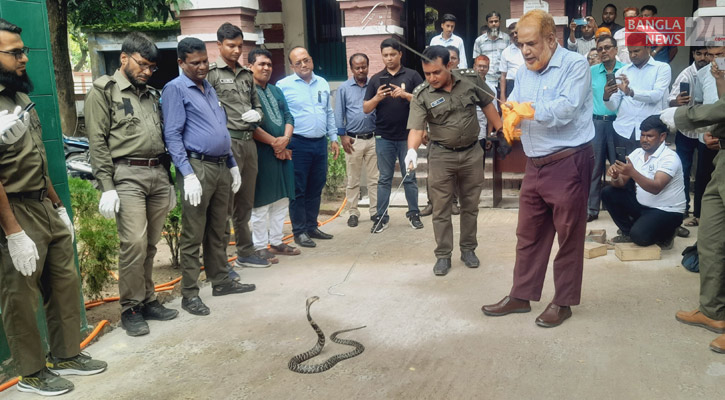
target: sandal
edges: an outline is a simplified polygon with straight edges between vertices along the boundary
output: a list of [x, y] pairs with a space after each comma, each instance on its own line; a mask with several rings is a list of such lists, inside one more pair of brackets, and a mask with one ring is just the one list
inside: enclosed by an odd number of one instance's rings
[[688, 222], [684, 224], [684, 226], [691, 227], [695, 227], [699, 226], [699, 222], [697, 217], [694, 218]]
[[295, 247], [288, 245], [284, 243], [279, 244], [281, 245], [270, 245], [269, 252], [273, 254], [292, 256], [301, 254], [300, 250]]

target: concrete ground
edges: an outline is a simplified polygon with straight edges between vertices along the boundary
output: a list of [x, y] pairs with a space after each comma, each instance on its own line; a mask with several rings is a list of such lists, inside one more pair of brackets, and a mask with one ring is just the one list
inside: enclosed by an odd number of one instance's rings
[[[725, 356], [709, 351], [708, 345], [717, 335], [703, 329], [680, 324], [673, 319], [676, 310], [696, 308], [699, 277], [679, 266], [681, 250], [695, 241], [696, 228], [689, 239], [677, 239], [673, 250], [663, 252], [663, 260], [622, 263], [611, 250], [606, 256], [585, 261], [582, 305], [573, 308], [573, 317], [558, 328], [538, 328], [533, 321], [554, 295], [550, 270], [541, 302], [532, 304], [532, 313], [493, 318], [482, 315], [480, 306], [497, 301], [511, 289], [517, 210], [480, 209], [477, 253], [484, 264], [478, 269], [465, 268], [454, 250], [452, 271], [444, 278], [432, 275], [434, 241], [430, 216], [423, 219], [425, 230], [413, 231], [406, 222], [403, 208], [392, 209], [391, 227], [370, 238], [366, 210], [362, 211], [365, 223], [355, 229], [347, 228], [345, 215], [322, 228], [336, 237], [299, 256], [285, 258], [269, 269], [243, 269], [243, 281], [257, 284], [256, 292], [213, 298], [207, 284], [200, 294], [213, 313], [199, 318], [182, 310], [178, 319], [167, 322], [150, 321], [151, 335], [132, 339], [117, 328], [86, 349], [92, 356], [109, 362], [109, 371], [92, 377], [70, 377], [77, 387], [67, 398], [82, 399], [565, 399], [725, 399]], [[322, 299], [312, 306], [312, 316], [326, 333], [367, 324], [366, 328], [342, 336], [363, 342], [366, 352], [321, 374], [302, 375], [287, 370], [288, 359], [311, 348], [317, 340], [305, 317], [305, 298], [315, 295]], [[617, 230], [605, 212], [589, 228], [605, 228], [611, 237]], [[348, 282], [336, 288], [346, 296], [329, 295], [327, 287], [342, 281], [353, 262], [357, 262]], [[329, 344], [322, 357], [349, 351], [351, 347]], [[34, 398], [10, 388], [0, 396], [9, 399]], [[180, 310], [180, 298], [168, 305]]]

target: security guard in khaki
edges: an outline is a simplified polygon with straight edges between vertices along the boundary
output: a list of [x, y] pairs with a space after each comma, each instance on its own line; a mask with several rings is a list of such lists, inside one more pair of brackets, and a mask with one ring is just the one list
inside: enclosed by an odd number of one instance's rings
[[444, 275], [448, 272], [453, 246], [453, 230], [451, 218], [452, 197], [456, 184], [460, 194], [460, 240], [461, 258], [468, 267], [475, 268], [480, 264], [474, 253], [477, 246], [477, 220], [479, 199], [484, 177], [483, 162], [484, 152], [478, 141], [479, 125], [475, 106], [479, 105], [497, 130], [502, 124], [491, 103], [493, 96], [484, 90], [484, 84], [474, 85], [481, 80], [474, 70], [448, 71], [448, 50], [441, 46], [430, 46], [423, 54], [433, 62], [422, 64], [427, 81], [415, 88], [407, 126], [411, 131], [408, 143], [409, 150], [405, 162], [408, 167], [417, 165], [417, 156], [415, 152], [420, 144], [427, 125], [428, 129], [429, 196], [433, 207], [433, 225], [436, 244], [435, 254], [438, 260], [434, 268], [435, 275]]
[[111, 76], [102, 76], [95, 81], [85, 100], [86, 129], [89, 137], [91, 161], [93, 172], [103, 192], [98, 210], [107, 218], [113, 218], [115, 213], [120, 244], [119, 267], [119, 286], [122, 324], [128, 335], [137, 336], [149, 333], [149, 328], [145, 320], [167, 320], [176, 317], [178, 311], [165, 308], [157, 301], [152, 277], [153, 263], [167, 214], [176, 205], [176, 194], [169, 177], [167, 166], [170, 159], [166, 153], [162, 132], [159, 93], [155, 88], [147, 86], [146, 82], [153, 72], [158, 51], [153, 43], [143, 35], [134, 33], [125, 38], [122, 48], [120, 68]]
[[207, 80], [214, 88], [227, 115], [227, 125], [232, 141], [232, 151], [239, 168], [242, 180], [242, 186], [236, 193], [232, 193], [232, 198], [229, 203], [229, 209], [234, 229], [237, 252], [237, 266], [264, 267], [271, 265], [269, 261], [260, 257], [255, 254], [249, 222], [254, 202], [254, 194], [258, 169], [257, 150], [252, 135], [263, 115], [260, 101], [255, 90], [252, 71], [236, 62], [241, 55], [242, 33], [239, 27], [226, 23], [219, 28], [218, 35], [221, 55], [216, 62], [210, 64]]

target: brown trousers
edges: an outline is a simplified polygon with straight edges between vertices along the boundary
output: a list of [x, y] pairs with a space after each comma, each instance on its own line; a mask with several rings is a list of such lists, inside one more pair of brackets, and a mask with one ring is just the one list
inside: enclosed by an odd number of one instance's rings
[[540, 300], [554, 237], [557, 233], [559, 248], [553, 263], [555, 291], [553, 303], [560, 306], [578, 305], [580, 303], [588, 196], [594, 160], [594, 154], [591, 146], [587, 146], [573, 155], [538, 168], [528, 159], [520, 193], [519, 216], [517, 230], [517, 249], [514, 271], [514, 282], [509, 296], [521, 299], [536, 301]]
[[249, 224], [254, 204], [256, 182], [258, 171], [258, 157], [256, 144], [253, 139], [244, 140], [232, 138], [232, 149], [234, 157], [238, 165], [241, 178], [241, 187], [236, 193], [230, 192], [230, 198], [228, 208], [234, 229], [237, 257], [248, 257], [254, 253], [254, 248], [252, 240], [252, 235]]

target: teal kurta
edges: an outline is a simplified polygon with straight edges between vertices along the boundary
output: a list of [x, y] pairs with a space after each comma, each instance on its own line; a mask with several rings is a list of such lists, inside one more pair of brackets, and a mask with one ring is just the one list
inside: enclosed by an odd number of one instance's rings
[[[293, 200], [295, 195], [293, 163], [289, 160], [280, 160], [275, 157], [273, 148], [269, 145], [256, 141], [258, 156], [258, 172], [255, 191], [254, 208], [265, 206], [285, 197]], [[255, 85], [262, 107], [264, 115], [263, 120], [259, 127], [274, 137], [283, 137], [286, 124], [295, 124], [282, 91], [273, 85], [269, 84], [265, 88]]]

